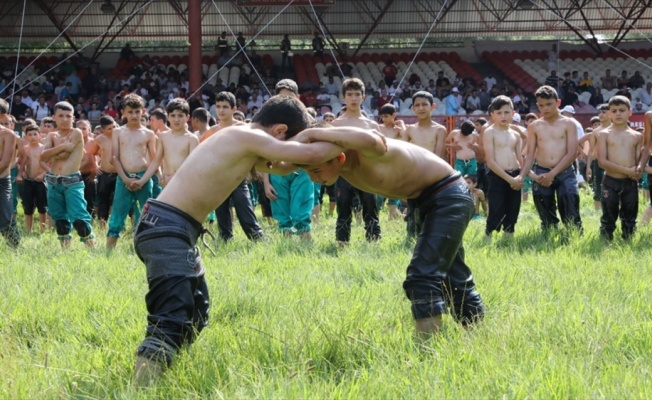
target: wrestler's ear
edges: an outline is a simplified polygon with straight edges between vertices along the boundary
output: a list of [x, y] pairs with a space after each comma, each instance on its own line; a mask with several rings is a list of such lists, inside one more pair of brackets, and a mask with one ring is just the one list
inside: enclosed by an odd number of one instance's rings
[[557, 106], [558, 108], [561, 104], [561, 99], [557, 99]]
[[337, 162], [341, 165], [345, 163], [346, 159], [346, 156], [344, 152], [341, 152], [336, 158]]
[[281, 140], [285, 140], [288, 127], [286, 124], [277, 124], [272, 127], [272, 131], [271, 134], [276, 138]]

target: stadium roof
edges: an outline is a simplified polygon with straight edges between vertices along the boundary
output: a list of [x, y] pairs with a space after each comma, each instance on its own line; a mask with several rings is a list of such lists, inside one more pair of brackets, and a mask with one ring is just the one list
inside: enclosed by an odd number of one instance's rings
[[[362, 46], [370, 39], [410, 39], [419, 43], [430, 30], [428, 39], [434, 41], [439, 38], [546, 37], [575, 35], [600, 52], [597, 42], [607, 40], [616, 46], [627, 36], [634, 34], [640, 38], [648, 38], [652, 32], [652, 0], [336, 0], [230, 0], [189, 0], [201, 2], [203, 43], [214, 43], [221, 31], [243, 32], [247, 38], [277, 40], [285, 33], [294, 39], [310, 39], [315, 31], [322, 32], [331, 44], [350, 39], [355, 47]], [[0, 4], [0, 35], [4, 41], [14, 43], [22, 36], [22, 42], [49, 42], [58, 37], [73, 49], [92, 40], [101, 53], [114, 41], [183, 41], [187, 39], [188, 1], [176, 0], [3, 0]]]

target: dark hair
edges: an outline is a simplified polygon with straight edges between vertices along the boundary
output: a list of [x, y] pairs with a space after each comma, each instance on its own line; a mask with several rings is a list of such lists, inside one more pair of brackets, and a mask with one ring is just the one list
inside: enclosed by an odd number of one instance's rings
[[631, 104], [630, 100], [626, 97], [621, 95], [612, 96], [608, 103], [609, 109], [612, 106], [625, 105], [629, 109], [631, 109]]
[[200, 122], [203, 123], [207, 123], [210, 117], [210, 113], [204, 108], [200, 107], [196, 109], [195, 109], [192, 114], [192, 118], [196, 119]]
[[133, 109], [141, 109], [145, 107], [145, 103], [142, 97], [134, 93], [129, 93], [131, 94], [126, 95], [124, 99], [123, 100], [123, 106], [125, 107], [129, 107]]
[[[313, 119], [317, 117], [317, 115], [316, 110], [312, 107], [307, 107], [306, 110], [308, 113]], [[258, 107], [253, 107], [252, 110], [255, 108], [257, 108]]]
[[590, 124], [592, 125], [598, 123], [600, 123], [601, 122], [599, 117], [595, 116], [590, 119]]
[[26, 134], [30, 131], [35, 130], [38, 132], [39, 131], [39, 127], [35, 124], [29, 124], [24, 127], [25, 134]]
[[525, 121], [531, 120], [535, 119], [534, 120], [538, 119], [537, 115], [533, 113], [528, 113], [525, 117]]
[[604, 103], [602, 104], [601, 104], [597, 107], [598, 111], [608, 111], [609, 107], [608, 103]]
[[222, 91], [216, 95], [215, 102], [215, 103], [220, 102], [228, 102], [231, 107], [232, 108], [236, 106], [236, 99], [233, 93], [226, 91]]
[[466, 175], [462, 178], [470, 180], [472, 183], [477, 184], [477, 176], [472, 174], [468, 174]]
[[432, 94], [430, 92], [426, 91], [418, 91], [412, 95], [412, 99], [413, 103], [419, 98], [424, 98], [428, 101], [430, 105], [434, 104], [434, 98]]
[[298, 95], [298, 88], [297, 84], [294, 80], [290, 79], [283, 79], [276, 83], [275, 88], [275, 93], [278, 94], [283, 89], [287, 89]]
[[154, 117], [164, 122], [165, 123], [167, 123], [167, 114], [164, 110], [160, 108], [155, 108], [157, 109], [153, 109], [150, 113], [150, 117]]
[[110, 116], [102, 116], [99, 121], [100, 126], [103, 128], [106, 126], [113, 125], [115, 124], [115, 120]]
[[378, 115], [392, 115], [396, 113], [396, 108], [393, 104], [389, 103], [384, 105], [380, 108]]
[[276, 124], [285, 124], [288, 128], [286, 132], [286, 139], [291, 138], [301, 131], [307, 128], [310, 124], [310, 118], [304, 105], [298, 99], [287, 96], [279, 96], [277, 95], [272, 97], [265, 103], [257, 114], [253, 117], [252, 122], [262, 125], [264, 127], [271, 127]]
[[8, 113], [9, 109], [9, 105], [7, 101], [2, 98], [0, 98], [0, 115], [3, 115]]
[[61, 102], [56, 103], [54, 107], [54, 112], [56, 113], [57, 110], [67, 111], [74, 112], [74, 108], [73, 107], [69, 102], [65, 101], [61, 101]]
[[41, 121], [42, 124], [50, 124], [56, 127], [56, 123], [52, 117], [43, 117]]
[[242, 121], [244, 121], [246, 117], [244, 113], [242, 111], [238, 110], [236, 110], [233, 114], [234, 119], [237, 116], [242, 118]]
[[181, 111], [183, 114], [188, 115], [190, 114], [189, 104], [188, 103], [185, 99], [181, 98], [174, 98], [167, 103], [166, 110], [167, 114], [169, 114], [176, 110]]
[[482, 117], [475, 119], [475, 123], [477, 123], [481, 125], [485, 125], [487, 122], [488, 121], [484, 118]]
[[494, 98], [491, 102], [488, 108], [489, 113], [491, 113], [498, 110], [508, 104], [513, 111], [513, 104], [510, 98], [504, 95], [499, 95]]
[[548, 85], [544, 85], [539, 88], [535, 93], [535, 98], [548, 99], [556, 100], [558, 99], [558, 95], [556, 90], [552, 87]]
[[350, 78], [343, 81], [342, 86], [342, 93], [345, 95], [348, 90], [361, 91], [362, 94], [366, 93], [365, 92], [365, 87], [363, 81], [358, 78]]
[[470, 121], [467, 120], [462, 123], [460, 128], [460, 132], [465, 136], [472, 134], [475, 129], [475, 125]]

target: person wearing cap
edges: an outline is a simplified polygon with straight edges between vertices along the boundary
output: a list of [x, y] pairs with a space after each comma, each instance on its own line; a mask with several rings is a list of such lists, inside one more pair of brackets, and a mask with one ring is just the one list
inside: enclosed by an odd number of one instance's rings
[[458, 99], [459, 95], [459, 90], [457, 87], [453, 87], [450, 94], [445, 98], [446, 115], [457, 115], [460, 110], [460, 103]]
[[[527, 156], [520, 173], [521, 181], [528, 173], [535, 183], [533, 187], [533, 197], [541, 222], [544, 231], [557, 227], [560, 220], [557, 215], [557, 209], [565, 226], [573, 226], [581, 231], [582, 225], [579, 208], [580, 202], [577, 179], [572, 167], [573, 162], [577, 155], [577, 127], [570, 119], [563, 116], [558, 108], [559, 100], [556, 90], [552, 86], [544, 85], [535, 92], [536, 103], [543, 118], [534, 121], [528, 128], [528, 137]], [[534, 171], [529, 171], [536, 160]]]
[[[314, 195], [315, 186], [305, 171], [298, 170], [286, 175], [262, 174], [265, 195], [269, 199], [273, 218], [277, 220], [279, 232], [288, 235], [296, 235], [305, 240], [311, 240], [311, 218], [315, 199]], [[288, 79], [283, 79], [276, 84], [275, 91], [277, 95], [298, 98], [298, 87], [295, 81]]]

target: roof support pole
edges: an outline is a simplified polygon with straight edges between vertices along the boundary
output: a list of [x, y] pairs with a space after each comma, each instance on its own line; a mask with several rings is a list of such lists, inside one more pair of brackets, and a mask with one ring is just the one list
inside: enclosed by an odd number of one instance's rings
[[202, 29], [201, 25], [202, 21], [201, 10], [201, 0], [188, 0], [188, 22], [189, 48], [189, 63], [188, 67], [189, 75], [189, 84], [190, 92], [194, 92], [201, 86], [202, 76], [202, 65], [201, 61], [202, 57], [201, 44], [201, 35]]

